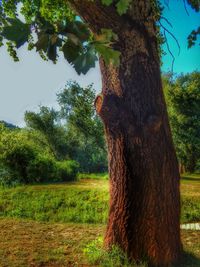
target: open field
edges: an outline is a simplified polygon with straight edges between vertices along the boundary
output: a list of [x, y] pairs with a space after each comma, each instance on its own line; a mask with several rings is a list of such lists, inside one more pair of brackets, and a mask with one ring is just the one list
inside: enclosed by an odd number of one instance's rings
[[[23, 186], [14, 188], [0, 188], [0, 267], [41, 267], [102, 266], [113, 267], [107, 265], [89, 264], [87, 257], [83, 252], [86, 245], [100, 236], [103, 236], [107, 216], [108, 202], [108, 181], [104, 180], [96, 180], [88, 179], [81, 180], [77, 183], [44, 185]], [[183, 206], [182, 221], [187, 222], [200, 222], [200, 181], [198, 177], [187, 176], [181, 180], [181, 189]], [[182, 238], [185, 250], [189, 253], [184, 257], [183, 262], [180, 267], [196, 267], [200, 266], [200, 231], [182, 231]]]
[[[83, 252], [86, 245], [99, 236], [102, 236], [105, 230], [105, 225], [83, 224], [59, 224], [41, 223], [33, 221], [14, 219], [0, 219], [0, 226], [1, 230], [0, 235], [0, 267], [56, 267], [95, 266], [88, 264], [87, 258]], [[193, 254], [186, 257], [182, 266], [180, 267], [199, 267], [200, 261], [197, 257], [200, 257], [200, 245], [199, 241], [200, 237], [200, 231], [182, 231], [182, 235], [184, 247], [188, 252]]]
[[[0, 188], [0, 217], [10, 217], [36, 220], [37, 221], [67, 223], [73, 222], [74, 223], [106, 223], [108, 210], [108, 202], [109, 198], [108, 189], [108, 181], [100, 180], [85, 179], [78, 182], [63, 184], [36, 185], [28, 186], [21, 186], [14, 188]], [[181, 182], [182, 208], [181, 223], [200, 222], [200, 181], [196, 180], [184, 180]]]

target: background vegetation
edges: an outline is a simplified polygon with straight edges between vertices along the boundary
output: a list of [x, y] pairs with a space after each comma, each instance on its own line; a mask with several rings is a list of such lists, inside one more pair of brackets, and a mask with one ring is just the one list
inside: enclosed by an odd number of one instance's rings
[[[72, 181], [82, 177], [95, 178], [99, 176], [91, 173], [104, 173], [104, 179], [109, 178], [106, 174], [107, 170], [107, 158], [106, 147], [104, 137], [103, 126], [94, 109], [95, 91], [92, 85], [82, 88], [77, 82], [68, 82], [65, 87], [57, 95], [57, 101], [60, 107], [58, 110], [40, 105], [38, 112], [25, 111], [25, 116], [26, 128], [21, 129], [3, 121], [0, 125], [0, 183], [4, 185], [15, 185], [19, 183], [57, 182]], [[173, 137], [180, 166], [180, 170], [192, 173], [200, 170], [200, 72], [194, 72], [189, 74], [173, 77], [170, 73], [163, 75], [163, 83]], [[83, 177], [80, 173], [84, 173]]]

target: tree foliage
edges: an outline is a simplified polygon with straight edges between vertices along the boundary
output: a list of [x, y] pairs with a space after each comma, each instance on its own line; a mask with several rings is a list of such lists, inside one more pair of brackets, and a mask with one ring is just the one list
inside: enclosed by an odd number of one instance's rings
[[27, 111], [25, 114], [25, 121], [29, 129], [39, 132], [45, 141], [54, 157], [58, 160], [71, 159], [76, 160], [80, 166], [80, 171], [85, 172], [102, 172], [107, 170], [107, 161], [105, 144], [103, 126], [95, 111], [94, 106], [95, 93], [92, 85], [85, 87], [81, 87], [77, 82], [69, 82], [62, 91], [58, 92], [58, 103], [60, 107], [60, 111], [55, 111], [54, 109], [42, 106], [39, 110], [39, 112], [33, 112]]
[[[49, 0], [3, 0], [0, 4], [0, 45], [3, 45], [3, 38], [7, 41], [8, 52], [13, 57], [15, 61], [19, 60], [15, 49], [20, 47], [28, 42], [28, 50], [34, 49], [39, 52], [40, 56], [45, 60], [50, 60], [56, 62], [60, 52], [64, 55], [65, 59], [74, 67], [78, 74], [85, 74], [90, 68], [94, 67], [99, 55], [103, 57], [106, 63], [119, 64], [120, 54], [117, 49], [113, 49], [113, 44], [118, 41], [116, 34], [109, 29], [103, 29], [97, 34], [92, 33], [87, 24], [78, 17], [73, 8], [73, 0], [66, 1], [62, 0], [51, 1]], [[128, 0], [120, 0], [116, 1], [110, 0], [101, 0], [101, 3], [106, 6], [111, 6], [115, 8], [119, 16], [129, 12], [134, 6], [134, 1]], [[153, 15], [157, 21], [160, 19], [160, 15], [162, 8], [159, 1], [151, 1]], [[199, 29], [192, 31], [188, 39], [188, 46], [191, 47], [196, 41]], [[199, 0], [187, 0], [188, 4], [197, 11], [199, 11]]]
[[15, 128], [15, 129], [6, 127], [2, 124], [0, 124], [0, 185], [13, 185], [19, 183], [28, 183], [43, 182], [50, 181], [48, 182], [66, 181], [75, 180], [78, 170], [78, 165], [76, 161], [70, 160], [58, 161], [52, 153], [48, 143], [44, 137], [39, 131]]
[[65, 131], [61, 125], [59, 121], [59, 114], [54, 109], [42, 106], [41, 106], [39, 111], [38, 113], [34, 112], [27, 111], [25, 114], [24, 118], [27, 125], [30, 128], [40, 132], [46, 140], [53, 154], [58, 160], [60, 159], [64, 159], [68, 156], [66, 156], [66, 151], [67, 149], [65, 139], [66, 135]]
[[200, 72], [194, 72], [190, 74], [182, 74], [174, 80], [170, 80], [166, 76], [164, 79], [164, 88], [166, 92], [167, 101], [168, 105], [168, 109], [174, 142], [179, 160], [185, 166], [187, 171], [194, 172], [195, 168], [200, 157]]
[[95, 92], [92, 85], [85, 87], [81, 87], [78, 83], [74, 82], [69, 82], [65, 87], [58, 95], [58, 102], [61, 108], [60, 114], [63, 121], [65, 121], [67, 130], [68, 150], [70, 157], [78, 161], [80, 165], [80, 170], [83, 172], [102, 172], [107, 170], [107, 160], [105, 144], [103, 125], [101, 121], [97, 115], [94, 106]]
[[[49, 59], [56, 63], [59, 52], [62, 52], [66, 60], [74, 67], [78, 74], [83, 73], [85, 74], [90, 68], [95, 66], [95, 61], [98, 59], [97, 52], [104, 57], [107, 63], [110, 59], [113, 63], [117, 64], [119, 60], [119, 52], [110, 48], [110, 46], [116, 37], [109, 29], [103, 29], [98, 35], [94, 36], [88, 28], [87, 24], [82, 21], [76, 15], [70, 5], [69, 1], [58, 0], [53, 2], [48, 0], [38, 1], [39, 0], [23, 1], [5, 0], [0, 7], [0, 35], [2, 40], [3, 38], [7, 40], [8, 50], [10, 54], [17, 62], [18, 58], [14, 48], [18, 48], [28, 41], [30, 50], [35, 48], [40, 54], [43, 59]], [[25, 22], [18, 18], [17, 6], [19, 8]], [[119, 12], [122, 12], [123, 6], [119, 2]]]

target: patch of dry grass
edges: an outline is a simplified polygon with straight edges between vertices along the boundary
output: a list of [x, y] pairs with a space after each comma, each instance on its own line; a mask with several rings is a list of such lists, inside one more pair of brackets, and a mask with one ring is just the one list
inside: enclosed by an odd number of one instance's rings
[[83, 266], [88, 266], [87, 262], [82, 251], [88, 242], [103, 234], [105, 226], [86, 225], [74, 224], [57, 224], [41, 223], [30, 221], [25, 221], [13, 219], [0, 219], [0, 265], [2, 267], [60, 267]]
[[[32, 221], [27, 221], [12, 219], [0, 219], [0, 266], [3, 267], [73, 267], [85, 267], [90, 266], [87, 261], [86, 257], [83, 253], [83, 249], [86, 245], [99, 236], [102, 236], [105, 230], [105, 226], [100, 225], [68, 224], [58, 224], [40, 223]], [[196, 259], [195, 256], [200, 258], [200, 231], [182, 231], [182, 236], [184, 247], [189, 253], [193, 253], [194, 256], [187, 257], [187, 261], [196, 261], [196, 265], [184, 265], [180, 267], [184, 267], [186, 266], [195, 267], [200, 266], [200, 259]]]

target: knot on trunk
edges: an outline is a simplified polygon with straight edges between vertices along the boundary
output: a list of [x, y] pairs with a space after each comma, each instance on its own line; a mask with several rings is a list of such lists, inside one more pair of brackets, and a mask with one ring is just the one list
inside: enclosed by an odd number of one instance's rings
[[96, 96], [95, 103], [94, 103], [97, 114], [100, 116], [105, 123], [111, 122], [115, 121], [119, 119], [120, 104], [120, 100], [119, 97], [113, 94], [111, 95], [106, 95], [100, 94]]
[[97, 114], [100, 116], [104, 123], [106, 127], [108, 127], [110, 131], [115, 132], [118, 130], [120, 123], [120, 117], [121, 119], [120, 112], [120, 102], [121, 102], [119, 97], [113, 94], [106, 95], [100, 94], [96, 96], [96, 98], [94, 103]]

